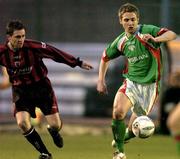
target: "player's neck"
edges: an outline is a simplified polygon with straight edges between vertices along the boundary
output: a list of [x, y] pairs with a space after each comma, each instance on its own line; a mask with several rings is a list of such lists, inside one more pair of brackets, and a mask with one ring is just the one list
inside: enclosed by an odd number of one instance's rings
[[135, 28], [134, 32], [130, 33], [131, 32], [125, 32], [127, 38], [131, 38], [130, 37], [135, 35], [139, 32], [140, 28], [140, 25], [138, 25], [136, 29]]
[[7, 44], [10, 50], [14, 51], [15, 53], [17, 50], [17, 48], [14, 48], [12, 44], [9, 42]]

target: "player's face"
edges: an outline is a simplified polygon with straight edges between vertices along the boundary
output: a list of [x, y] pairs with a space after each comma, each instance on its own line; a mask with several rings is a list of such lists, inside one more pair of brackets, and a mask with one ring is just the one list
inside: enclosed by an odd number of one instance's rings
[[120, 19], [120, 23], [123, 27], [127, 35], [134, 34], [137, 28], [139, 22], [139, 18], [137, 16], [134, 12], [125, 12]]
[[10, 43], [13, 48], [13, 49], [17, 49], [22, 48], [24, 43], [25, 37], [25, 30], [23, 29], [19, 30], [15, 30], [13, 33], [8, 39]]

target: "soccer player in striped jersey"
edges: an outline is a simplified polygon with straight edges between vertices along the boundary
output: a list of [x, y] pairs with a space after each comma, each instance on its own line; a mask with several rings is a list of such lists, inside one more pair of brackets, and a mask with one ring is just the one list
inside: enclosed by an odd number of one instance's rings
[[57, 147], [63, 147], [63, 139], [59, 132], [62, 126], [62, 123], [59, 114], [57, 102], [51, 83], [47, 76], [48, 71], [43, 61], [43, 58], [48, 58], [60, 63], [63, 63], [72, 67], [78, 66], [83, 69], [88, 70], [92, 69], [91, 65], [81, 60], [52, 46], [45, 43], [32, 40], [25, 39], [26, 33], [26, 29], [23, 23], [17, 20], [13, 20], [8, 23], [6, 30], [7, 37], [7, 41], [4, 45], [0, 45], [0, 65], [6, 67], [12, 86], [13, 98], [13, 102], [15, 109], [15, 115], [18, 125], [22, 131], [25, 138], [41, 153], [38, 159], [52, 159], [52, 155], [47, 149], [36, 130], [32, 126], [30, 121], [30, 117], [35, 117], [35, 109], [37, 105], [40, 108], [48, 122], [48, 130], [53, 139], [54, 142]]
[[[105, 79], [106, 73], [109, 65], [109, 61], [120, 56], [125, 56], [127, 59], [127, 67], [125, 70], [123, 75], [125, 78], [124, 82], [117, 92], [114, 100], [112, 118], [112, 130], [115, 143], [117, 150], [114, 154], [113, 159], [125, 159], [126, 157], [124, 150], [124, 140], [134, 137], [131, 129], [131, 125], [133, 121], [137, 116], [144, 115], [148, 115], [151, 110], [154, 103], [157, 98], [158, 93], [159, 89], [159, 83], [161, 76], [161, 55], [160, 44], [167, 41], [172, 40], [176, 38], [176, 34], [172, 31], [165, 28], [160, 28], [156, 26], [152, 25], [143, 25], [139, 24], [139, 12], [138, 8], [134, 4], [126, 3], [120, 7], [118, 14], [120, 23], [124, 30], [114, 41], [107, 46], [103, 53], [99, 68], [99, 77], [97, 85], [97, 91], [100, 93], [107, 93], [107, 89]], [[130, 108], [133, 112], [129, 122], [127, 134], [126, 132], [126, 125], [124, 120]]]

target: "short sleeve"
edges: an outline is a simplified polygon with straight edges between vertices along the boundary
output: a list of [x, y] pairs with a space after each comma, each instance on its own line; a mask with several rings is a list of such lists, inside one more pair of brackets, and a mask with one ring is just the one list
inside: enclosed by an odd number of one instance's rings
[[119, 37], [117, 38], [111, 43], [107, 46], [103, 53], [102, 59], [105, 61], [108, 61], [118, 57], [123, 54], [121, 53], [123, 52], [119, 51], [118, 46]]

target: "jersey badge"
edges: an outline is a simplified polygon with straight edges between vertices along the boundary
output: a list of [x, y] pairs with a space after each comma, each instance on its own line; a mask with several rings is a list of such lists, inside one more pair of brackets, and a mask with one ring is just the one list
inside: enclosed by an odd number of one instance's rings
[[128, 46], [128, 50], [133, 51], [135, 50], [135, 45], [132, 45], [132, 44]]

